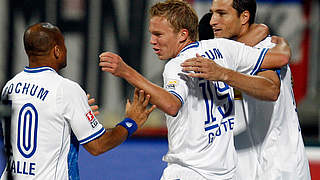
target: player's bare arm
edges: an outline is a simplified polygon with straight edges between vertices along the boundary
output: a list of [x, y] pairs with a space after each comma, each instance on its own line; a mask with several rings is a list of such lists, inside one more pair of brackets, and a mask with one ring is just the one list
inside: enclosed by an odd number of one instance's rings
[[244, 43], [249, 46], [253, 46], [252, 47], [256, 45], [264, 39], [266, 38], [269, 33], [269, 28], [267, 25], [263, 24], [253, 24], [251, 25], [250, 26], [249, 31], [245, 34], [241, 36], [236, 40], [239, 42], [240, 42]]
[[177, 114], [181, 106], [181, 101], [175, 96], [170, 93], [164, 89], [151, 82], [125, 63], [120, 56], [111, 52], [105, 52], [100, 55], [100, 61], [99, 65], [103, 71], [108, 72], [114, 75], [122, 78], [129, 82], [130, 84], [139, 89], [143, 89], [145, 92], [151, 96], [150, 103], [156, 105], [161, 110], [169, 115], [174, 116]]
[[99, 110], [99, 106], [94, 103], [96, 102], [94, 98], [90, 98], [91, 96], [92, 95], [88, 94], [87, 93], [88, 103], [91, 109], [95, 116], [98, 116], [100, 114]]
[[[119, 145], [127, 139], [129, 131], [124, 127], [122, 125], [118, 125], [115, 127], [107, 130], [103, 135], [96, 139], [84, 145], [85, 149], [93, 155], [98, 155], [103, 153]], [[154, 104], [151, 108], [147, 108], [150, 99], [150, 95], [145, 95], [144, 91], [142, 90], [135, 89], [133, 100], [133, 102], [128, 101], [127, 99], [126, 110], [126, 118], [129, 118], [133, 120], [136, 124], [138, 129], [141, 128], [146, 121], [149, 115], [156, 107]]]
[[[277, 100], [280, 90], [280, 83], [278, 78], [275, 72], [270, 71], [266, 72], [262, 72], [256, 76], [252, 76], [240, 73], [223, 67], [217, 64], [213, 61], [209, 59], [201, 57], [200, 55], [197, 55], [197, 58], [188, 59], [183, 63], [181, 65], [184, 71], [188, 71], [188, 76], [202, 78], [213, 81], [222, 81], [239, 90], [248, 94], [249, 95], [262, 100], [274, 101]], [[196, 72], [198, 73], [192, 73], [192, 71]]]
[[261, 65], [261, 68], [266, 69], [270, 69], [279, 68], [289, 63], [289, 61], [291, 57], [291, 49], [288, 43], [284, 38], [277, 36], [272, 36], [272, 42], [276, 44], [276, 46], [270, 49], [269, 50], [266, 55]]

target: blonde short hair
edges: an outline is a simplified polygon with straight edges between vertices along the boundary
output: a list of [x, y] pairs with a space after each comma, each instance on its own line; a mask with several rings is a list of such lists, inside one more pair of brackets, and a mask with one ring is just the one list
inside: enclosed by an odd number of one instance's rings
[[191, 5], [186, 2], [182, 0], [168, 0], [164, 2], [159, 2], [152, 6], [150, 9], [149, 13], [151, 18], [155, 16], [158, 16], [166, 18], [169, 23], [171, 24], [174, 29], [175, 32], [179, 32], [182, 29], [187, 29], [189, 33], [189, 36], [192, 41], [196, 41], [197, 40], [198, 30], [198, 17], [195, 11], [191, 6]]

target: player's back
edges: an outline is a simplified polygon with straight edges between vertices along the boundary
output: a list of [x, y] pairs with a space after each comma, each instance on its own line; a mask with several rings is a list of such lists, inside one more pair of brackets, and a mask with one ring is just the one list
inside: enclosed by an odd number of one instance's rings
[[[236, 116], [238, 124], [234, 127], [239, 128], [243, 123], [246, 129], [235, 137], [235, 143], [239, 159], [239, 177], [243, 176], [249, 179], [275, 179], [279, 178], [288, 179], [308, 179], [307, 165], [304, 147], [299, 124], [291, 82], [291, 72], [289, 66], [285, 66], [277, 71], [280, 81], [280, 93], [277, 101], [273, 102], [259, 100], [243, 93], [243, 108], [240, 100], [236, 102]], [[270, 48], [274, 46], [270, 36], [256, 46], [257, 48], [268, 47]], [[243, 166], [243, 164], [251, 164], [250, 168], [258, 168], [248, 174], [248, 166]]]
[[60, 76], [52, 69], [48, 67], [43, 67], [39, 68], [27, 68], [22, 72], [18, 74], [4, 86], [2, 95], [7, 94], [12, 103], [11, 134], [11, 142], [13, 157], [10, 158], [10, 167], [5, 171], [11, 171], [15, 179], [37, 179], [41, 180], [46, 179], [68, 179], [68, 166], [67, 161], [70, 148], [70, 125], [63, 119], [61, 108], [63, 108], [63, 100], [61, 96], [63, 85], [67, 80]]

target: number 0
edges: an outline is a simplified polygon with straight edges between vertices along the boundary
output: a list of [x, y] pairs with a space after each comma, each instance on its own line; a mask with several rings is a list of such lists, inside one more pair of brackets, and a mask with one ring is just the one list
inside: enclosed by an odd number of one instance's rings
[[26, 103], [21, 109], [19, 113], [18, 122], [18, 128], [17, 145], [18, 149], [22, 156], [26, 158], [30, 158], [35, 152], [37, 147], [37, 141], [38, 121], [38, 113], [36, 109], [31, 103]]

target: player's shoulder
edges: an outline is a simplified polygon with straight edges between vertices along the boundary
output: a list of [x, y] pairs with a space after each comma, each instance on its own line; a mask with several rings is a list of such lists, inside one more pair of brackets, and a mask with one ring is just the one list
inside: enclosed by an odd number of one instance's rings
[[203, 40], [201, 42], [201, 47], [206, 48], [210, 47], [214, 47], [222, 49], [231, 49], [244, 46], [244, 44], [243, 43], [228, 39], [224, 38], [213, 38], [215, 39]]
[[271, 48], [275, 46], [275, 44], [271, 42], [271, 38], [272, 39], [270, 35], [268, 36], [257, 44], [255, 47], [256, 48]]
[[198, 41], [191, 43], [184, 47], [177, 56], [171, 59], [166, 63], [166, 67], [169, 66], [175, 66], [179, 65], [187, 59], [194, 57], [196, 57], [196, 53], [198, 52], [200, 44], [199, 45], [199, 41]]
[[20, 72], [17, 74], [12, 78], [5, 83], [4, 87], [8, 86], [9, 85], [14, 82], [19, 81], [23, 76], [24, 78], [23, 72], [24, 71]]
[[71, 92], [74, 91], [72, 92], [77, 91], [81, 91], [83, 90], [80, 85], [76, 82], [70, 79], [60, 76], [61, 78], [61, 82], [60, 84], [61, 88], [65, 89], [66, 90]]

